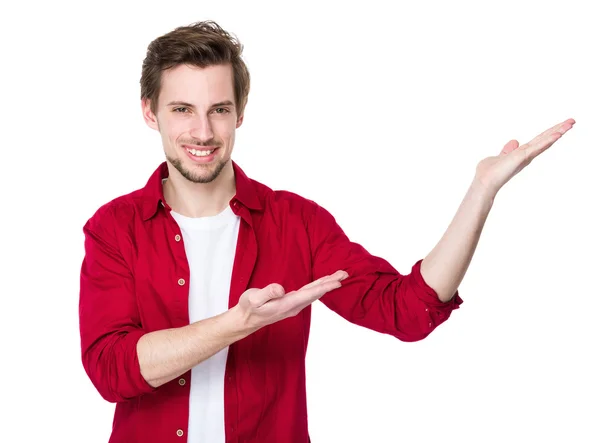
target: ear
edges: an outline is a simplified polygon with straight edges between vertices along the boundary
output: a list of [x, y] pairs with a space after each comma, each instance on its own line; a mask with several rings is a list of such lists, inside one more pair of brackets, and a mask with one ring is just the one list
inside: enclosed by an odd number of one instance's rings
[[149, 127], [158, 131], [159, 127], [157, 118], [151, 109], [151, 102], [148, 98], [141, 99], [141, 105], [142, 109], [143, 117], [146, 123]]
[[236, 124], [236, 129], [238, 128], [242, 125], [244, 117], [244, 116], [243, 112], [238, 118]]

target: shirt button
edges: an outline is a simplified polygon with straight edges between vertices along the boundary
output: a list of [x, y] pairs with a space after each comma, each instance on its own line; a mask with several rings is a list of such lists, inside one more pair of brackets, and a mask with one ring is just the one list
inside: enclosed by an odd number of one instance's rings
[[181, 240], [181, 236], [178, 234], [176, 234], [175, 237], [175, 241], [178, 242]]
[[178, 281], [178, 283], [181, 287], [182, 286], [185, 284], [185, 280], [182, 278], [181, 277]]
[[178, 437], [182, 437], [184, 433], [183, 430], [179, 429], [176, 432], [176, 433]]
[[428, 312], [428, 308], [425, 308], [425, 312]]
[[186, 382], [187, 381], [183, 378], [180, 378], [179, 381], [179, 385], [184, 386]]
[[429, 324], [429, 327], [433, 326], [432, 325], [431, 321]]

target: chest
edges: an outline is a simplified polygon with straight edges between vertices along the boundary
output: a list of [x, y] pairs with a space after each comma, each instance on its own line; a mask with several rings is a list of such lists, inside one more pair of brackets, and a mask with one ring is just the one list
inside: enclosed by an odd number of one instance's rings
[[[240, 219], [238, 224], [212, 233], [193, 234], [183, 229], [172, 219], [157, 220], [135, 232], [129, 259], [135, 275], [135, 291], [143, 328], [149, 331], [172, 327], [182, 327], [199, 318], [190, 318], [190, 301], [197, 310], [216, 315], [215, 309], [223, 311], [236, 305], [243, 292], [250, 288], [262, 288], [271, 283], [280, 283], [288, 293], [295, 290], [312, 281], [310, 243], [306, 230], [302, 225], [291, 220], [276, 222], [256, 218], [249, 221]], [[210, 305], [212, 299], [216, 306], [211, 309]]]

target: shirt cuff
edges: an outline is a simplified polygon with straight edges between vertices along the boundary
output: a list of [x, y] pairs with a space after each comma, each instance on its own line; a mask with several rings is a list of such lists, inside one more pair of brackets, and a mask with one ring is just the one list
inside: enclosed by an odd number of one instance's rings
[[414, 279], [413, 282], [415, 286], [415, 292], [419, 298], [427, 305], [440, 311], [451, 311], [459, 308], [459, 307], [463, 302], [459, 295], [459, 291], [457, 290], [450, 300], [446, 302], [440, 300], [436, 291], [432, 287], [427, 284], [422, 275], [421, 268], [422, 258], [413, 265], [411, 274]]
[[[127, 380], [126, 389], [126, 393], [130, 388], [132, 392], [128, 392], [128, 396], [133, 397], [154, 392], [158, 389], [149, 384], [142, 375], [139, 361], [137, 353], [137, 343], [146, 332], [142, 330], [135, 330], [128, 333], [126, 338], [128, 342], [125, 349], [123, 349], [129, 362], [131, 370], [129, 371], [125, 371], [120, 375]], [[125, 367], [127, 369], [127, 362]]]

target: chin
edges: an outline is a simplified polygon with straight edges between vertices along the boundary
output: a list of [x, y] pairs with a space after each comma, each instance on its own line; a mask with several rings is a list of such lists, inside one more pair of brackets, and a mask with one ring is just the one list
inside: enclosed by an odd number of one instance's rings
[[200, 164], [192, 162], [185, 162], [185, 164], [179, 160], [171, 161], [171, 163], [180, 174], [189, 181], [196, 183], [209, 183], [215, 180], [221, 173], [227, 163], [222, 161], [216, 161], [206, 164]]

